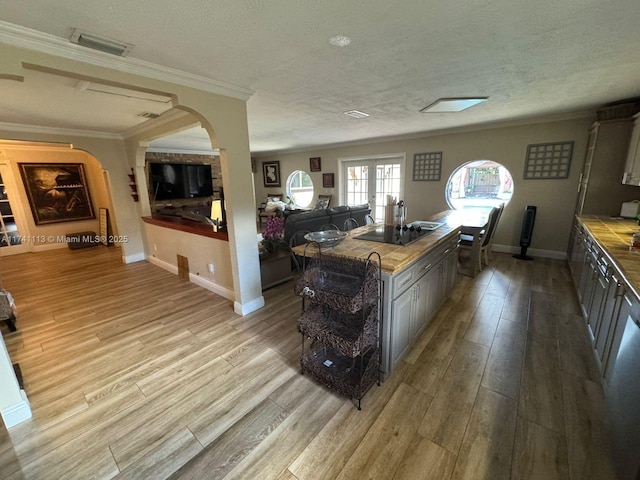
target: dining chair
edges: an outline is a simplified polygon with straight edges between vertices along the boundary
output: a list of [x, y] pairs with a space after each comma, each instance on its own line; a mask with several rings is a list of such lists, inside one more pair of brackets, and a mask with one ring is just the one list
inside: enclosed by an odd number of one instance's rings
[[339, 230], [339, 228], [334, 224], [325, 224], [320, 226], [319, 231], [332, 230]]
[[[478, 272], [482, 270], [482, 257], [485, 256], [485, 262], [488, 266], [488, 251], [490, 247], [493, 234], [495, 233], [497, 223], [503, 209], [503, 205], [492, 208], [489, 214], [486, 228], [480, 234], [479, 244], [475, 247], [480, 249], [477, 254], [478, 265], [477, 263]], [[472, 251], [474, 247], [473, 237], [470, 235], [461, 235], [459, 247], [464, 250]]]
[[359, 227], [359, 225], [356, 219], [354, 218], [349, 218], [345, 220], [343, 228], [343, 231], [348, 231]]
[[293, 252], [293, 248], [299, 245], [305, 244], [309, 242], [305, 237], [306, 233], [307, 234], [311, 232], [307, 230], [301, 230], [294, 233], [291, 237], [289, 241], [289, 246], [293, 265], [297, 273], [302, 273], [302, 268], [301, 263], [302, 257], [298, 256]]

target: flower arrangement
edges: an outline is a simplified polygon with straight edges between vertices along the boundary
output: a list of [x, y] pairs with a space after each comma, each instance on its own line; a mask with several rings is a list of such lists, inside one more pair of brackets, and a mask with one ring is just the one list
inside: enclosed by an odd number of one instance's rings
[[266, 221], [266, 225], [262, 233], [263, 240], [261, 245], [269, 252], [275, 252], [280, 247], [285, 247], [287, 246], [283, 238], [285, 218], [274, 216], [276, 217], [268, 217]]

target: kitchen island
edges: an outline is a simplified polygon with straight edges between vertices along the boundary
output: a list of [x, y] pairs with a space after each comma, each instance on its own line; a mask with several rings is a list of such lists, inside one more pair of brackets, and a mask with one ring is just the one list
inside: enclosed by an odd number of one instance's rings
[[[457, 273], [457, 255], [460, 232], [464, 219], [458, 212], [447, 210], [431, 217], [427, 220], [441, 224], [438, 228], [407, 245], [401, 245], [364, 240], [356, 237], [375, 231], [380, 226], [368, 225], [351, 230], [343, 241], [334, 247], [327, 249], [322, 249], [322, 253], [366, 260], [370, 253], [375, 251], [380, 255], [383, 284], [383, 305], [381, 346], [382, 356], [381, 365], [382, 377], [385, 378], [403, 358], [455, 285]], [[296, 246], [293, 252], [299, 255], [314, 256], [318, 250], [315, 244]]]

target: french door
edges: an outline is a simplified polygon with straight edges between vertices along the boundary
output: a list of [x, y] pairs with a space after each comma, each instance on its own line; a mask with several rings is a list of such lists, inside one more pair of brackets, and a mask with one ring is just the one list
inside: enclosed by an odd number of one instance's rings
[[404, 191], [404, 176], [405, 154], [395, 154], [382, 156], [340, 159], [341, 169], [343, 204], [350, 205], [371, 204], [372, 214], [377, 223], [384, 220], [384, 208], [387, 196], [391, 196], [401, 201]]

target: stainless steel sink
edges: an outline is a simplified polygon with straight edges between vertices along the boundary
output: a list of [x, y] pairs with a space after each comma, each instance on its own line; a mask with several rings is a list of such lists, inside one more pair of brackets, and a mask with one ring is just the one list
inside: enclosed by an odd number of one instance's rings
[[430, 230], [432, 231], [444, 225], [444, 223], [433, 222], [427, 221], [413, 221], [409, 226], [419, 227], [424, 230]]

